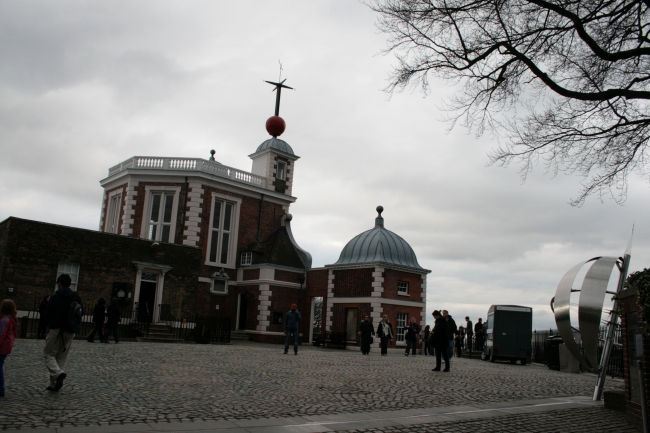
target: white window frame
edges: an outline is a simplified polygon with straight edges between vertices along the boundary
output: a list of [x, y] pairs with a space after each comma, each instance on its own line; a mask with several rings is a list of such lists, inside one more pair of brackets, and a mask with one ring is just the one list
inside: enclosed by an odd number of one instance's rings
[[[278, 159], [276, 163], [276, 178], [280, 180], [286, 181], [287, 175], [288, 164], [286, 161], [280, 160]], [[280, 169], [280, 164], [284, 164], [284, 169], [282, 172]], [[281, 177], [281, 173], [283, 174]]]
[[[68, 274], [71, 278], [70, 288], [76, 292], [78, 287], [78, 280], [80, 269], [80, 265], [76, 263], [64, 262], [59, 262], [57, 269], [57, 280], [60, 275], [64, 274]], [[55, 290], [59, 289], [55, 279]]]
[[[210, 211], [208, 223], [208, 227], [207, 242], [205, 252], [205, 264], [211, 266], [234, 269], [236, 269], [238, 236], [239, 230], [239, 221], [242, 199], [214, 192], [211, 195]], [[231, 216], [231, 223], [228, 256], [228, 263], [210, 262], [210, 249], [212, 242], [213, 231], [212, 226], [214, 208], [216, 200], [233, 203], [233, 212]], [[221, 241], [217, 246], [217, 259], [218, 261], [221, 249]]]
[[[228, 293], [228, 289], [229, 283], [228, 285], [228, 280], [224, 279], [214, 278], [216, 279], [212, 279], [212, 282], [210, 286], [210, 292], [213, 294], [223, 295], [227, 295]], [[223, 281], [224, 283], [224, 291], [219, 291], [215, 290], [215, 282], [218, 281]]]
[[[122, 211], [123, 206], [123, 202], [122, 195], [124, 189], [120, 188], [108, 194], [106, 208], [106, 217], [104, 227], [104, 232], [108, 233], [119, 234], [120, 230], [120, 215]], [[112, 205], [115, 200], [117, 206], [115, 209]], [[114, 228], [111, 227], [112, 223], [115, 224]]]
[[[409, 283], [404, 281], [398, 281], [397, 286], [397, 290], [399, 295], [404, 295], [409, 296]], [[405, 287], [405, 291], [404, 289]]]
[[[396, 340], [396, 344], [405, 344], [405, 329], [408, 318], [408, 313], [398, 313], [397, 318], [397, 322], [396, 333], [397, 331]], [[400, 325], [401, 322], [401, 327]]]
[[174, 243], [175, 238], [177, 218], [179, 202], [179, 198], [181, 187], [163, 186], [155, 186], [147, 185], [145, 188], [145, 200], [143, 208], [142, 220], [140, 236], [141, 239], [148, 239], [149, 227], [149, 223], [151, 212], [152, 196], [156, 193], [174, 193], [169, 239], [165, 240], [160, 238], [161, 243], [162, 242]]
[[241, 254], [241, 258], [240, 265], [243, 266], [248, 266], [252, 264], [252, 252], [245, 252]]

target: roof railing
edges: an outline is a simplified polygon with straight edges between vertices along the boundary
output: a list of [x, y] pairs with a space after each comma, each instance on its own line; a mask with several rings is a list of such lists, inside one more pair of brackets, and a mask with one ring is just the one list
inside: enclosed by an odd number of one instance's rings
[[177, 170], [190, 171], [198, 171], [264, 188], [265, 186], [265, 178], [251, 173], [223, 165], [217, 162], [196, 158], [147, 157], [141, 156], [135, 156], [108, 169], [108, 178], [128, 169], [149, 170], [166, 170], [173, 171]]

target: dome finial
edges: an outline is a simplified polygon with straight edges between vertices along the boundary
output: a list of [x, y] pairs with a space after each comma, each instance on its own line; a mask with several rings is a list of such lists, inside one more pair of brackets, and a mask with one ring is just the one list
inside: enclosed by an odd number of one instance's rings
[[216, 152], [213, 148], [212, 150], [210, 150], [211, 157], [208, 159], [211, 161], [215, 161], [215, 157], [214, 156]]
[[381, 214], [384, 210], [385, 209], [381, 206], [377, 206], [376, 210], [378, 213], [378, 215], [376, 219], [376, 227], [384, 227], [384, 220]]

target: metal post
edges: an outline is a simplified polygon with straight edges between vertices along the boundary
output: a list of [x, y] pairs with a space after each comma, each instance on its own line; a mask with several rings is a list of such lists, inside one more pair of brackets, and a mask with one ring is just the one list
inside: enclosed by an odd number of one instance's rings
[[644, 433], [650, 433], [650, 430], [648, 418], [647, 399], [645, 387], [644, 368], [643, 361], [637, 359], [637, 367], [639, 379], [640, 386], [641, 402], [641, 406], [643, 425], [643, 429]]
[[[611, 312], [602, 355], [599, 368], [599, 373], [596, 384], [593, 397], [593, 401], [598, 401], [601, 399], [607, 372], [614, 335], [615, 328], [618, 321], [618, 305], [615, 297], [614, 304]], [[616, 293], [619, 293], [623, 288], [624, 282], [627, 277], [631, 255], [631, 250], [633, 231], [631, 235], [620, 267], [619, 266], [620, 274], [619, 281], [617, 287]]]

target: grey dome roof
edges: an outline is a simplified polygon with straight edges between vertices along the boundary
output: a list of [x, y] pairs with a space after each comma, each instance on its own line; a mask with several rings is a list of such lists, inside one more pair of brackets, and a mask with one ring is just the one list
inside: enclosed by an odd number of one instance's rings
[[295, 155], [290, 145], [286, 142], [276, 137], [272, 137], [259, 145], [255, 153], [257, 153], [267, 149], [275, 149], [291, 155]]
[[358, 235], [349, 241], [342, 251], [338, 260], [333, 266], [340, 265], [347, 265], [367, 263], [385, 263], [425, 271], [418, 263], [415, 253], [409, 244], [402, 238], [396, 234], [384, 228], [384, 219], [380, 216], [383, 209], [381, 206], [377, 208], [379, 215], [376, 219], [375, 227]]

